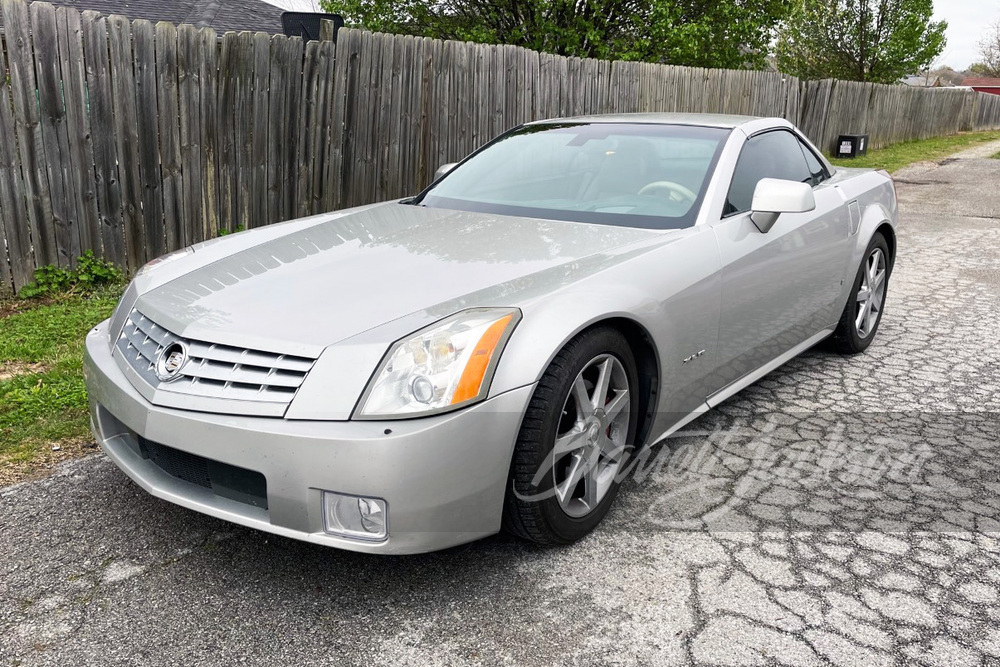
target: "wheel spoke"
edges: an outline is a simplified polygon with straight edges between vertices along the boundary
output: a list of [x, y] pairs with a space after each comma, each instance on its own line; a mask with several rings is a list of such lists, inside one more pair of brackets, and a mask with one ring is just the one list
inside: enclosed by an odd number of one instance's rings
[[578, 418], [583, 419], [593, 414], [594, 410], [590, 396], [588, 395], [585, 383], [582, 374], [577, 377], [573, 387], [573, 395], [575, 399], [578, 412]]
[[607, 402], [608, 393], [611, 380], [612, 358], [609, 357], [601, 364], [598, 378], [593, 395], [593, 408], [595, 409], [604, 407]]
[[614, 420], [622, 410], [627, 408], [630, 404], [629, 393], [627, 389], [620, 389], [610, 403], [605, 406], [605, 411], [609, 422]]
[[880, 290], [873, 293], [872, 302], [873, 303], [872, 307], [880, 312], [883, 301], [884, 295], [884, 290]]
[[604, 437], [601, 442], [601, 447], [600, 451], [607, 461], [612, 464], [616, 463], [621, 460], [623, 454], [625, 449], [624, 445], [616, 444], [612, 438], [608, 437]]
[[589, 510], [593, 510], [599, 502], [601, 497], [599, 479], [601, 468], [596, 461], [588, 461], [583, 483], [584, 487], [584, 491], [582, 500]]
[[866, 301], [860, 306], [856, 321], [856, 326], [861, 335], [865, 334], [863, 327], [865, 321], [870, 307], [870, 301]]
[[574, 491], [586, 469], [583, 455], [581, 453], [573, 456], [573, 461], [570, 468], [569, 473], [563, 483], [557, 485], [555, 491], [560, 504], [565, 506], [571, 498]]
[[885, 269], [880, 270], [882, 271], [877, 272], [871, 285], [871, 289], [873, 292], [877, 292], [884, 282], [885, 278]]
[[857, 294], [856, 298], [857, 302], [862, 303], [868, 300], [871, 295], [871, 291], [867, 287], [863, 287]]
[[867, 321], [866, 333], [872, 331], [877, 321], [878, 317], [878, 311], [872, 307], [869, 311], [868, 322]]

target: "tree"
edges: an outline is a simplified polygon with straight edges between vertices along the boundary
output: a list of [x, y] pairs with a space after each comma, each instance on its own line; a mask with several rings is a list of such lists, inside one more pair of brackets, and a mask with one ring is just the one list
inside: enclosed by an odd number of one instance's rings
[[648, 13], [637, 19], [638, 25], [645, 28], [636, 30], [636, 38], [630, 47], [612, 56], [632, 60], [640, 60], [701, 67], [762, 69], [766, 66], [774, 31], [779, 21], [787, 15], [791, 6], [790, 0], [744, 0], [740, 1], [688, 0], [676, 2], [654, 2], [648, 5]]
[[377, 31], [491, 43], [513, 44], [540, 51], [569, 56], [646, 61], [708, 67], [764, 67], [776, 24], [789, 12], [791, 0], [591, 0], [324, 0], [323, 9], [344, 15], [347, 23]]
[[1000, 22], [996, 22], [986, 33], [979, 43], [981, 62], [973, 65], [971, 69], [982, 76], [989, 77], [1000, 77]]
[[832, 78], [883, 83], [897, 83], [902, 77], [925, 70], [944, 49], [946, 21], [932, 22], [932, 0], [800, 0], [780, 29], [777, 45], [777, 61], [780, 70], [804, 78]]

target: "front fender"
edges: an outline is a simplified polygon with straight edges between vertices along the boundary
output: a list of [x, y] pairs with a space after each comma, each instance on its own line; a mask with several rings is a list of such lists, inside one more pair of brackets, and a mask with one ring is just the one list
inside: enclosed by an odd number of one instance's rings
[[[710, 375], [719, 358], [717, 349], [721, 300], [720, 256], [717, 242], [709, 227], [692, 229], [676, 242], [662, 245], [653, 251], [630, 258], [628, 262], [597, 273], [544, 297], [522, 305], [523, 319], [508, 342], [493, 380], [490, 394], [497, 394], [538, 381], [559, 351], [581, 331], [600, 322], [612, 320], [628, 320], [631, 330], [640, 329], [651, 342], [659, 381], [656, 404], [659, 412], [686, 413], [701, 405], [707, 395]], [[696, 357], [697, 363], [686, 363]]]
[[865, 252], [874, 235], [882, 226], [887, 225], [892, 229], [893, 238], [888, 240], [892, 246], [895, 242], [895, 216], [883, 202], [877, 202], [871, 204], [863, 210], [862, 217], [858, 232], [855, 237], [856, 240], [852, 247], [848, 270], [845, 276], [845, 285], [849, 293], [853, 284], [858, 268], [863, 260]]
[[[870, 242], [877, 231], [887, 225], [893, 237], [889, 241], [891, 250], [896, 247], [895, 230], [898, 223], [898, 209], [893, 185], [887, 178], [884, 183], [873, 188], [858, 198], [861, 215], [861, 220], [856, 233], [852, 235], [853, 242], [850, 247], [849, 259], [843, 281], [842, 303], [847, 303], [859, 267]], [[868, 178], [875, 177], [873, 172]]]
[[496, 395], [538, 381], [561, 349], [579, 333], [600, 322], [619, 318], [631, 321], [648, 333], [655, 325], [646, 318], [658, 310], [656, 301], [648, 294], [638, 289], [622, 286], [618, 288], [596, 293], [590, 291], [573, 289], [545, 300], [544, 305], [525, 309], [524, 317], [508, 341], [491, 386], [491, 395]]
[[881, 202], [876, 202], [871, 204], [864, 210], [858, 234], [858, 242], [856, 246], [857, 258], [859, 262], [861, 256], [876, 232], [882, 225], [888, 223], [894, 234], [896, 214]]

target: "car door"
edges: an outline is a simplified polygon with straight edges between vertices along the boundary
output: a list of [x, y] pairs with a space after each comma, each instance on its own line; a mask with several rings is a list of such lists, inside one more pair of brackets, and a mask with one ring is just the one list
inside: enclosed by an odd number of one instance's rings
[[[722, 261], [722, 294], [717, 382], [719, 390], [785, 353], [837, 320], [849, 230], [849, 217], [841, 193], [827, 182], [829, 175], [814, 154], [792, 131], [776, 128], [751, 136], [745, 143], [737, 161], [722, 218], [713, 223]], [[804, 213], [782, 214], [768, 233], [761, 233], [751, 220], [750, 209], [756, 184], [764, 177], [811, 183], [814, 187], [816, 210]]]

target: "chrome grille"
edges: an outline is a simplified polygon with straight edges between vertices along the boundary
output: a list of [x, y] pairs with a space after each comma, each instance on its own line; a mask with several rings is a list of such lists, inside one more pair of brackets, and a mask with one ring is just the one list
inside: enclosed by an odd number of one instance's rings
[[[182, 338], [155, 323], [137, 310], [132, 310], [116, 343], [117, 350], [129, 367], [137, 373], [142, 381], [159, 392], [188, 397], [226, 401], [225, 406], [199, 402], [193, 405], [200, 410], [281, 416], [314, 363], [313, 359], [303, 357], [265, 352]], [[179, 372], [179, 378], [167, 382], [160, 381], [156, 373], [156, 365], [160, 352], [178, 341], [186, 346], [188, 359]], [[234, 409], [232, 401], [251, 403], [244, 409]], [[168, 401], [179, 408], [176, 401]]]

